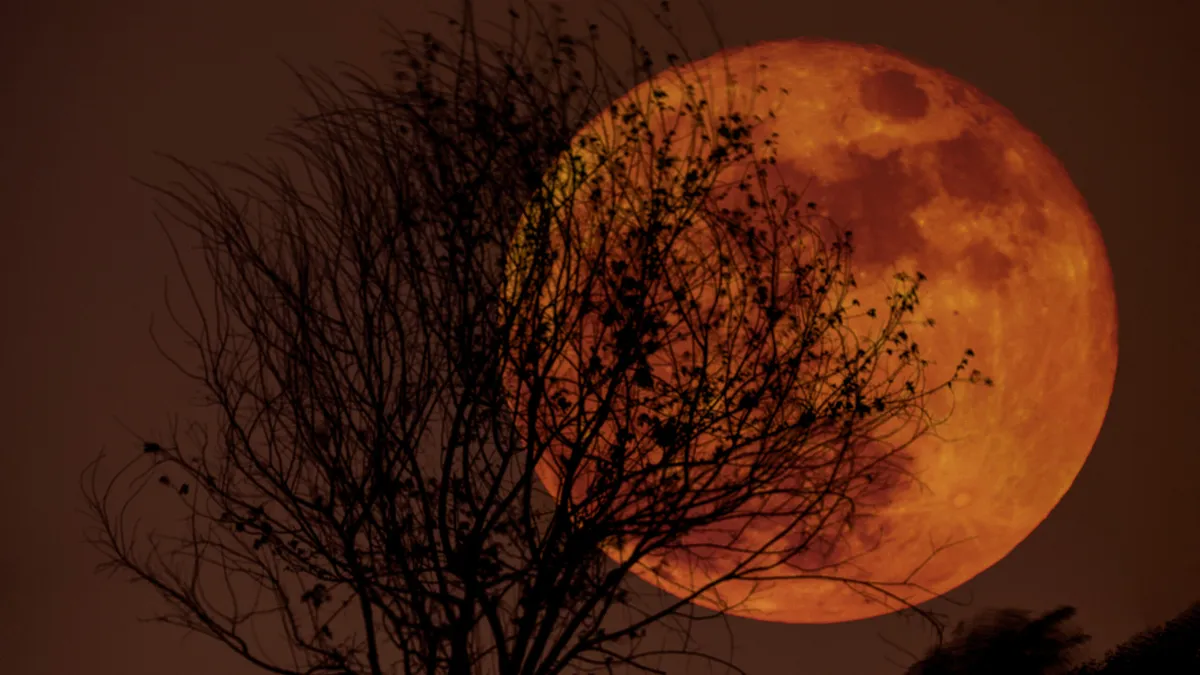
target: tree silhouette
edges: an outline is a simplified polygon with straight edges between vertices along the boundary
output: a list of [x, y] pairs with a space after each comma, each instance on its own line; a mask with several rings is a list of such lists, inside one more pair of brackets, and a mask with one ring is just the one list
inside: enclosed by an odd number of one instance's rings
[[969, 622], [962, 622], [956, 626], [949, 640], [932, 648], [925, 656], [906, 671], [910, 675], [1064, 675], [1070, 672], [1075, 650], [1091, 638], [1067, 623], [1076, 614], [1074, 607], [1062, 606], [1035, 618], [1028, 611], [1013, 609], [994, 610], [980, 613]]
[[[870, 528], [871, 500], [906, 477], [906, 447], [934, 426], [928, 397], [965, 377], [929, 385], [923, 375], [927, 361], [907, 332], [923, 277], [900, 274], [883, 308], [863, 308], [854, 297], [850, 238], [818, 220], [791, 190], [772, 188], [770, 144], [755, 141], [756, 117], [708, 106], [701, 89], [675, 107], [656, 91], [614, 104], [629, 87], [597, 52], [597, 28], [573, 38], [556, 12], [514, 11], [505, 40], [481, 38], [467, 3], [455, 24], [459, 46], [427, 34], [397, 34], [394, 82], [384, 85], [358, 71], [300, 76], [316, 111], [279, 136], [291, 160], [229, 166], [252, 185], [227, 189], [210, 173], [179, 161], [188, 181], [157, 188], [168, 216], [198, 240], [208, 274], [193, 278], [172, 235], [197, 325], [171, 315], [188, 337], [188, 359], [164, 354], [198, 384], [217, 422], [176, 427], [106, 481], [92, 464], [82, 482], [106, 564], [153, 588], [170, 606], [158, 619], [216, 639], [262, 670], [277, 673], [496, 673], [534, 675], [631, 667], [652, 671], [655, 657], [672, 654], [721, 660], [690, 638], [690, 624], [728, 611], [713, 589], [726, 580], [801, 577], [843, 579], [866, 595], [903, 604], [904, 580], [845, 579], [835, 547], [851, 528]], [[712, 581], [671, 595], [639, 592], [633, 572], [711, 569]], [[138, 529], [139, 519], [168, 512], [152, 488], [155, 476], [177, 498], [185, 518], [175, 527]], [[650, 52], [632, 38], [635, 81], [654, 73]], [[576, 137], [605, 110], [611, 125]], [[269, 631], [281, 637], [274, 646], [257, 639]], [[669, 72], [689, 84], [686, 66]]]
[[1075, 675], [1182, 675], [1200, 672], [1200, 602], [1197, 602], [1169, 621], [1161, 625], [1142, 632], [1108, 652], [1104, 658], [1083, 665], [1075, 671]]

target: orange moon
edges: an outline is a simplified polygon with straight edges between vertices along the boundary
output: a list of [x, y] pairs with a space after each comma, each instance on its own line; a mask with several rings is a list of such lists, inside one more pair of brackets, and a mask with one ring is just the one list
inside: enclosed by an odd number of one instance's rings
[[[1004, 558], [1045, 519], [1074, 481], [1098, 436], [1112, 391], [1117, 363], [1116, 308], [1111, 273], [1100, 232], [1070, 177], [1051, 151], [1007, 110], [964, 81], [883, 48], [831, 41], [791, 40], [729, 50], [684, 67], [684, 80], [703, 82], [709, 102], [718, 113], [732, 102], [764, 116], [761, 134], [776, 132], [777, 167], [787, 183], [841, 227], [855, 232], [854, 270], [863, 304], [879, 306], [895, 270], [921, 270], [926, 276], [917, 318], [935, 317], [937, 326], [910, 331], [932, 363], [926, 373], [930, 384], [948, 380], [964, 348], [974, 348], [974, 366], [995, 379], [995, 387], [955, 386], [951, 419], [911, 448], [912, 471], [921, 480], [896, 489], [877, 513], [878, 548], [855, 539], [845, 541], [839, 554], [857, 557], [834, 573], [857, 579], [896, 583], [907, 578], [922, 588], [891, 588], [914, 605], [952, 590]], [[828, 579], [727, 582], [697, 603], [715, 609], [719, 600], [737, 605], [730, 613], [755, 619], [793, 623], [832, 623], [878, 616], [902, 607]], [[644, 580], [674, 594], [707, 577], [705, 569], [673, 569], [669, 561], [650, 561], [634, 571]], [[626, 94], [644, 100], [648, 85], [661, 88], [672, 105], [685, 100], [678, 75], [662, 75]], [[928, 560], [935, 545], [959, 541]], [[768, 90], [750, 97], [757, 84]]]

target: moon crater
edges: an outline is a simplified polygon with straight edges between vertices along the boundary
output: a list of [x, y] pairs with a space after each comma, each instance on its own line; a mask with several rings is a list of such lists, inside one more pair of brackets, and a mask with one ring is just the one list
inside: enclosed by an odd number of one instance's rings
[[873, 74], [863, 79], [860, 88], [860, 101], [866, 110], [886, 115], [895, 120], [910, 120], [925, 117], [929, 107], [929, 97], [917, 84], [916, 78], [913, 74], [900, 70], [887, 70]]

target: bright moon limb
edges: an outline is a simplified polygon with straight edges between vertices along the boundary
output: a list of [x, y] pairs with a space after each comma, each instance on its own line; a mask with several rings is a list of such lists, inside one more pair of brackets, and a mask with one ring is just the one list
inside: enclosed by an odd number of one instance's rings
[[[949, 380], [965, 347], [978, 354], [972, 365], [995, 379], [995, 387], [956, 386], [951, 419], [911, 447], [912, 469], [919, 481], [893, 491], [872, 519], [877, 536], [845, 540], [833, 559], [853, 558], [853, 563], [820, 573], [885, 583], [909, 580], [920, 587], [888, 587], [914, 605], [956, 588], [1003, 558], [1041, 523], [1070, 487], [1096, 441], [1112, 392], [1117, 360], [1116, 309], [1111, 274], [1100, 232], [1067, 172], [1044, 144], [1008, 111], [964, 81], [881, 48], [831, 41], [791, 40], [733, 49], [685, 66], [683, 82], [701, 81], [713, 109], [760, 113], [765, 118], [756, 135], [775, 133], [777, 168], [788, 186], [819, 206], [837, 226], [855, 232], [854, 270], [863, 304], [881, 306], [895, 270], [919, 270], [926, 275], [917, 319], [935, 318], [936, 327], [913, 331], [924, 355], [934, 361], [925, 372], [929, 382]], [[732, 614], [783, 623], [831, 623], [883, 615], [903, 606], [835, 580], [730, 581], [719, 587], [720, 599], [735, 603]], [[649, 560], [636, 574], [671, 593], [707, 579], [705, 569], [672, 569], [667, 561], [657, 574]], [[644, 98], [647, 86], [662, 88], [673, 106], [684, 100], [680, 76], [667, 73], [627, 94]], [[698, 603], [716, 609], [718, 598], [702, 596]], [[957, 542], [931, 558], [935, 546]], [[727, 89], [727, 74], [738, 83]], [[751, 95], [758, 84], [768, 91]]]

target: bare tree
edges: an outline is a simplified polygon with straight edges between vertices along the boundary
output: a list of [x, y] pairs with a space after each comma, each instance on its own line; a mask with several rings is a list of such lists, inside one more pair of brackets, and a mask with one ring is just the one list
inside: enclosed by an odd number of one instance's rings
[[[153, 587], [171, 607], [159, 619], [214, 638], [263, 670], [278, 673], [496, 673], [528, 675], [632, 667], [654, 671], [653, 657], [674, 654], [721, 660], [689, 638], [690, 623], [730, 610], [716, 590], [723, 581], [797, 577], [844, 578], [826, 551], [852, 527], [869, 527], [873, 498], [906, 477], [906, 447], [934, 427], [927, 399], [955, 382], [980, 380], [964, 357], [950, 382], [926, 383], [924, 358], [908, 332], [923, 277], [902, 275], [879, 310], [858, 304], [851, 267], [852, 242], [779, 181], [757, 118], [744, 109], [715, 110], [678, 56], [668, 56], [682, 101], [653, 86], [630, 98], [622, 76], [599, 56], [595, 25], [583, 39], [570, 36], [556, 13], [513, 12], [505, 41], [480, 37], [468, 5], [456, 23], [461, 42], [399, 33], [394, 83], [383, 85], [361, 73], [301, 75], [316, 110], [280, 137], [292, 160], [232, 165], [252, 186], [234, 189], [182, 161], [188, 180], [158, 189], [170, 219], [198, 238], [208, 274], [196, 279], [179, 257], [197, 322], [175, 321], [189, 336], [187, 358], [166, 355], [198, 384], [217, 422], [176, 428], [106, 481], [91, 466], [83, 484], [107, 565]], [[704, 569], [705, 583], [659, 595], [635, 592], [631, 574]], [[139, 518], [153, 514], [155, 479], [177, 494], [185, 518], [176, 526], [137, 529]], [[654, 74], [650, 52], [630, 37], [636, 82]], [[864, 593], [903, 602], [896, 585], [845, 578]], [[643, 637], [655, 627], [672, 640], [653, 645]], [[271, 630], [282, 649], [257, 638]]]

